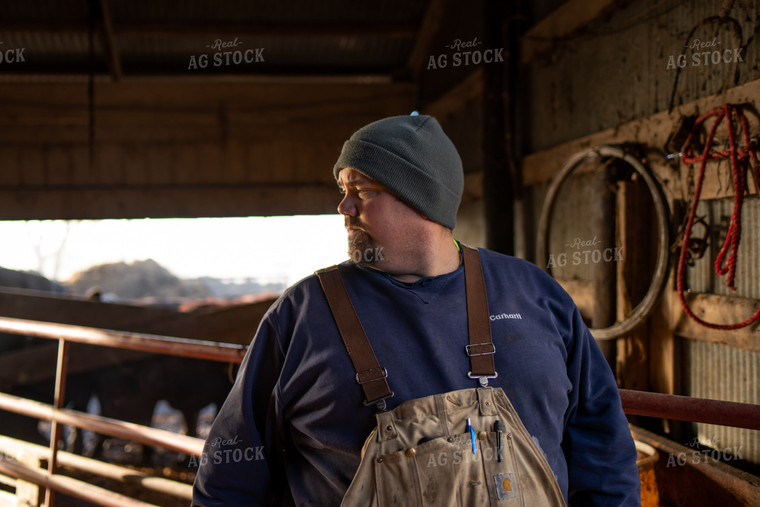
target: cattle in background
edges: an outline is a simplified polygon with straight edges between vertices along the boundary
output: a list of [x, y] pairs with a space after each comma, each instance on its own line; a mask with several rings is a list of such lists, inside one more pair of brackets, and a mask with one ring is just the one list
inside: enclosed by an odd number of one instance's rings
[[[171, 356], [156, 355], [103, 369], [72, 376], [67, 387], [66, 399], [77, 410], [85, 410], [91, 396], [98, 398], [100, 415], [150, 427], [155, 422], [156, 406], [162, 400], [182, 414], [186, 433], [193, 436], [206, 437], [198, 432], [198, 417], [200, 412], [212, 403], [218, 411], [232, 387], [231, 365], [212, 361]], [[80, 433], [72, 448], [76, 453], [148, 466], [158, 464], [163, 466], [174, 464], [154, 455], [153, 449], [148, 446], [129, 446], [138, 449], [128, 453], [107, 453], [102, 444], [106, 442], [112, 444], [117, 441], [102, 435], [91, 435], [90, 445], [85, 444], [84, 434]], [[179, 430], [176, 423], [183, 424], [175, 420], [174, 431]]]
[[[102, 416], [150, 425], [156, 402], [163, 400], [183, 414], [189, 434], [196, 434], [198, 412], [212, 403], [219, 408], [229, 392], [234, 374], [228, 364], [71, 343], [69, 357], [69, 368], [65, 407], [85, 412], [93, 397], [98, 399]], [[247, 344], [272, 300], [245, 300], [238, 303], [193, 305], [191, 310], [182, 312], [170, 308], [108, 303], [71, 296], [60, 297], [60, 285], [49, 283], [55, 293], [45, 293], [38, 290], [0, 288], [0, 315], [5, 316], [136, 332]], [[24, 347], [0, 354], [0, 390], [46, 403], [52, 403], [57, 344], [54, 340], [34, 339], [34, 348], [24, 339]], [[0, 420], [0, 433], [14, 433], [7, 429], [9, 419], [4, 412]], [[27, 434], [18, 437], [44, 444], [44, 439]], [[82, 442], [80, 437], [73, 445], [80, 451]], [[23, 418], [26, 427], [33, 426], [29, 418]]]
[[[0, 267], [0, 288], [4, 287], [15, 289], [22, 289], [40, 291], [57, 294], [61, 294], [65, 292], [64, 287], [60, 284], [50, 280], [36, 272], [11, 270], [6, 268]], [[22, 335], [0, 332], [0, 354], [6, 351], [17, 350], [30, 344], [31, 339]]]

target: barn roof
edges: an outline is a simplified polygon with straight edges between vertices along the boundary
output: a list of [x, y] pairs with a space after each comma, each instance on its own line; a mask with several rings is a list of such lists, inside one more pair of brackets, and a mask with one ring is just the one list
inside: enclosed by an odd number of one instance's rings
[[[0, 122], [7, 134], [0, 142], [0, 219], [266, 215], [333, 212], [336, 196], [330, 170], [344, 140], [358, 127], [381, 117], [435, 109], [432, 104], [476, 72], [476, 67], [428, 71], [429, 58], [448, 51], [452, 40], [483, 40], [481, 2], [463, 4], [449, 0], [392, 0], [380, 2], [331, 1], [136, 1], [91, 0], [78, 2], [36, 1], [6, 3], [0, 21]], [[471, 117], [472, 125], [451, 122], [452, 137], [476, 135], [479, 111]], [[478, 160], [466, 165], [468, 173], [477, 171]], [[464, 159], [471, 143], [461, 142]]]

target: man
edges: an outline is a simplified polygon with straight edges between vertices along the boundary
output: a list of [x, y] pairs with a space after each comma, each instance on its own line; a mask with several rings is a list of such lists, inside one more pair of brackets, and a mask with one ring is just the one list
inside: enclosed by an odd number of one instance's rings
[[[464, 274], [460, 259], [461, 245], [451, 236], [463, 187], [462, 163], [454, 146], [433, 117], [419, 115], [387, 118], [364, 126], [346, 142], [333, 171], [344, 197], [337, 208], [345, 218], [351, 262], [342, 271], [343, 283], [380, 364], [386, 368], [393, 396], [386, 401], [389, 410], [408, 400], [478, 386], [467, 374], [471, 366], [464, 350], [468, 337]], [[311, 275], [286, 291], [263, 318], [230, 394], [215, 421], [202, 456], [194, 490], [194, 504], [201, 506], [270, 505], [339, 505], [359, 465], [363, 443], [375, 425], [375, 406], [365, 406], [362, 390], [317, 277]], [[564, 497], [572, 505], [639, 505], [639, 487], [635, 451], [612, 373], [569, 296], [547, 275], [530, 263], [483, 249], [479, 252], [484, 275], [498, 375], [489, 385], [502, 388], [551, 467]]]

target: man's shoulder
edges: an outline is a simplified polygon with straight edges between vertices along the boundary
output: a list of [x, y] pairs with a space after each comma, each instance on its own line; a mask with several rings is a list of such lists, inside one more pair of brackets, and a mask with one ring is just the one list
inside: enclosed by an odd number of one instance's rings
[[505, 269], [529, 276], [536, 276], [541, 278], [549, 276], [536, 265], [528, 260], [505, 254], [484, 248], [477, 248], [480, 254], [481, 262], [484, 267]]
[[558, 297], [563, 298], [567, 296], [566, 292], [556, 280], [534, 263], [524, 259], [482, 248], [478, 248], [487, 284], [489, 279], [493, 279], [499, 283], [518, 284], [524, 291], [532, 288], [545, 294], [554, 294]]
[[[275, 309], [285, 306], [302, 305], [311, 303], [316, 298], [322, 299], [323, 293], [317, 273], [320, 269], [306, 276], [293, 284], [284, 290], [270, 308], [270, 312]], [[351, 263], [345, 262], [339, 266], [349, 266], [341, 271], [345, 271], [346, 269], [351, 270]], [[322, 269], [329, 269], [336, 266], [330, 266]]]

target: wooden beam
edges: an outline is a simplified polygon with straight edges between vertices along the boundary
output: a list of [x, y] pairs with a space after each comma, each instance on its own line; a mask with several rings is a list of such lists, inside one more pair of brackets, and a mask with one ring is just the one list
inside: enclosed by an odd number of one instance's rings
[[[382, 117], [409, 111], [412, 105], [412, 89], [410, 85], [394, 84], [340, 85], [333, 83], [262, 83], [189, 81], [179, 84], [171, 79], [98, 83], [95, 108], [97, 123], [96, 141], [100, 144], [107, 141], [152, 143], [158, 141], [182, 142], [186, 140], [194, 143], [220, 139], [231, 140], [236, 138], [247, 141], [279, 139], [290, 142], [335, 142], [337, 147], [359, 126]], [[30, 83], [23, 86], [10, 83], [0, 85], [0, 122], [11, 122], [15, 127], [0, 142], [14, 145], [28, 142], [47, 145], [77, 141], [87, 143], [88, 108], [86, 83]], [[40, 127], [59, 127], [57, 132], [40, 132]], [[80, 132], [72, 132], [71, 126], [81, 126]], [[337, 157], [337, 153], [331, 148], [330, 153]]]
[[466, 110], [469, 101], [482, 99], [483, 87], [483, 70], [480, 66], [454, 87], [427, 107], [427, 112], [439, 118], [460, 113]]
[[113, 187], [107, 191], [100, 189], [76, 190], [62, 186], [51, 189], [0, 190], [0, 220], [34, 220], [57, 219], [72, 220], [118, 218], [182, 218], [248, 216], [275, 216], [325, 214], [335, 213], [339, 196], [334, 185], [328, 184], [318, 187], [306, 185], [239, 185], [222, 186], [199, 186], [195, 188], [179, 188], [170, 185], [162, 188], [153, 188], [146, 186], [120, 189]]
[[[742, 350], [753, 352], [760, 352], [760, 341], [756, 340], [760, 324], [756, 323], [744, 328], [728, 331], [706, 328], [687, 316], [677, 296], [664, 300], [671, 307], [667, 309], [671, 315], [670, 332], [682, 337], [730, 346]], [[687, 294], [687, 302], [692, 311], [703, 320], [720, 324], [730, 324], [742, 321], [751, 316], [760, 306], [760, 300], [745, 298], [707, 294]], [[582, 281], [557, 279], [559, 283], [570, 295], [584, 316], [588, 315], [593, 301], [591, 283]]]
[[[320, 37], [333, 38], [350, 37], [413, 38], [417, 33], [418, 27], [412, 24], [400, 23], [320, 23], [308, 22], [298, 23], [235, 21], [221, 23], [184, 21], [180, 23], [142, 20], [138, 22], [120, 22], [113, 26], [115, 31], [119, 36], [131, 36], [175, 38], [179, 36], [202, 37], [254, 37], [258, 36], [277, 37]], [[53, 34], [70, 33], [86, 33], [88, 29], [86, 22], [53, 20], [17, 21], [5, 19], [0, 22], [0, 31], [4, 33], [24, 33], [28, 34], [39, 33]]]
[[61, 218], [243, 216], [333, 213], [338, 201], [331, 170], [344, 141], [360, 126], [383, 117], [410, 111], [412, 104], [411, 84], [353, 86], [328, 84], [262, 84], [189, 82], [180, 86], [168, 79], [138, 82], [98, 83], [96, 98], [96, 127], [93, 164], [89, 164], [87, 89], [85, 83], [0, 84], [0, 122], [15, 125], [0, 142], [0, 215], [6, 219]]
[[[727, 331], [704, 327], [689, 317], [683, 309], [678, 298], [674, 297], [672, 303], [671, 311], [674, 317], [675, 325], [673, 331], [677, 336], [725, 345], [746, 351], [760, 353], [760, 340], [757, 339], [759, 324], [755, 323], [743, 328]], [[724, 324], [731, 324], [743, 321], [753, 315], [760, 305], [760, 300], [745, 298], [707, 294], [686, 294], [686, 300], [693, 313], [703, 320], [713, 323]]]
[[[523, 160], [523, 182], [525, 186], [545, 184], [558, 172], [566, 161], [574, 154], [592, 147], [604, 144], [636, 143], [650, 148], [648, 162], [674, 198], [684, 199], [686, 189], [680, 185], [680, 181], [686, 181], [685, 175], [690, 167], [682, 163], [679, 169], [674, 168], [675, 161], [665, 159], [665, 145], [681, 116], [692, 116], [727, 103], [753, 103], [760, 94], [760, 79], [729, 89], [723, 94], [706, 97], [690, 103], [679, 106], [671, 112], [663, 111], [619, 126], [594, 133], [527, 156]], [[713, 199], [730, 195], [733, 191], [730, 185], [720, 184], [715, 174], [710, 174], [706, 178], [702, 194], [702, 199]]]
[[[516, 193], [512, 171], [513, 167], [507, 154], [512, 152], [512, 147], [506, 147], [506, 137], [507, 123], [505, 103], [505, 71], [507, 67], [503, 65], [486, 65], [481, 68], [483, 83], [482, 87], [483, 93], [481, 104], [481, 147], [483, 154], [483, 186], [486, 230], [486, 246], [490, 249], [508, 255], [514, 255], [514, 209]], [[503, 47], [505, 38], [502, 29], [502, 20], [505, 16], [501, 0], [486, 0], [484, 14], [484, 36], [486, 45], [490, 47]]]
[[605, 14], [618, 3], [614, 0], [568, 0], [547, 16], [536, 24], [524, 35], [521, 58], [522, 64], [527, 64], [539, 54], [548, 50], [558, 41], [588, 27], [594, 20]]
[[[655, 222], [653, 206], [645, 185], [641, 181], [635, 182], [617, 182], [617, 236], [614, 245], [619, 245], [624, 253], [621, 261], [617, 263], [617, 320], [621, 321], [631, 314], [649, 289], [656, 262], [656, 250], [651, 249], [647, 245], [657, 245], [658, 240], [656, 227], [650, 225]], [[651, 338], [654, 333], [653, 319], [648, 319], [644, 324], [617, 341], [617, 368], [620, 387], [647, 391], [651, 388], [649, 377]]]
[[255, 302], [232, 304], [214, 307], [216, 309], [194, 312], [187, 312], [158, 307], [113, 303], [106, 303], [70, 296], [55, 296], [39, 291], [3, 287], [0, 291], [0, 316], [20, 319], [51, 322], [99, 328], [247, 345], [252, 337], [261, 319], [274, 299]]
[[412, 77], [413, 83], [419, 83], [421, 74], [425, 69], [434, 37], [439, 32], [447, 6], [447, 0], [430, 0], [429, 4], [419, 29], [416, 34], [414, 46], [408, 58], [406, 67]]
[[100, 12], [102, 27], [102, 40], [112, 77], [114, 81], [120, 81], [122, 74], [122, 68], [120, 55], [111, 17], [110, 8], [108, 4], [108, 0], [100, 0]]
[[[169, 80], [176, 85], [197, 83], [204, 84], [218, 84], [277, 85], [390, 85], [399, 81], [387, 74], [356, 73], [346, 74], [329, 74], [324, 72], [314, 73], [310, 72], [295, 74], [279, 74], [273, 73], [244, 75], [243, 74], [216, 73], [176, 75], [133, 75], [124, 76], [120, 79], [121, 83], [138, 83], [154, 84], [165, 83]], [[23, 73], [10, 71], [0, 74], [0, 84], [7, 83], [52, 83], [56, 84], [67, 83], [83, 83], [88, 81], [89, 76], [84, 73], [74, 74], [69, 67], [66, 73]], [[95, 76], [95, 83], [112, 81], [111, 77], [100, 75]]]

